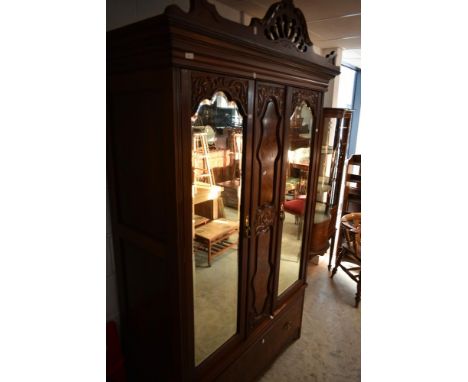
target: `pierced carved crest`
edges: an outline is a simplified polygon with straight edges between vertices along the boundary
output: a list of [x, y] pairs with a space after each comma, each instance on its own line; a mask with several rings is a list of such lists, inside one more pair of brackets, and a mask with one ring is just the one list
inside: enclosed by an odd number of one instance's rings
[[299, 51], [305, 53], [313, 44], [309, 37], [306, 22], [303, 13], [297, 8], [293, 4], [292, 0], [283, 0], [270, 6], [264, 18], [262, 19], [253, 19], [251, 25], [262, 28], [265, 36], [268, 40], [276, 41], [283, 46], [293, 47]]

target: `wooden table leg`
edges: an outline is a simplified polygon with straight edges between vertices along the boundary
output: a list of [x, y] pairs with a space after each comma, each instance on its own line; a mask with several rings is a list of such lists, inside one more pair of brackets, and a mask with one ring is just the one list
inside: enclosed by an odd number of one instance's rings
[[208, 244], [208, 266], [211, 267], [211, 242], [209, 239]]

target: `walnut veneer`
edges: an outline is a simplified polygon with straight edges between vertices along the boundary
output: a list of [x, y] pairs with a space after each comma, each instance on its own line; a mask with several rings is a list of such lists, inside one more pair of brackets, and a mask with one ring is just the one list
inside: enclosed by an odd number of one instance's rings
[[[162, 15], [108, 32], [108, 174], [122, 325], [121, 330], [128, 377], [132, 381], [250, 381], [258, 378], [277, 356], [300, 335], [308, 246], [313, 229], [310, 219], [315, 202], [320, 144], [317, 135], [321, 128], [323, 95], [331, 79], [339, 73], [339, 69], [314, 53], [301, 12], [288, 0], [273, 4], [264, 19], [254, 19], [249, 27], [223, 19], [206, 0], [193, 0], [188, 14], [172, 5]], [[243, 158], [238, 247], [238, 282], [237, 331], [228, 341], [196, 367], [194, 360], [194, 315], [192, 243], [194, 226], [192, 214], [191, 119], [202, 99], [210, 99], [219, 90], [231, 101], [235, 101], [243, 118]], [[296, 105], [304, 101], [314, 114], [308, 182], [308, 195], [305, 211], [300, 277], [283, 293], [277, 296], [280, 257], [281, 203], [284, 197], [284, 180], [287, 162], [289, 120]]]

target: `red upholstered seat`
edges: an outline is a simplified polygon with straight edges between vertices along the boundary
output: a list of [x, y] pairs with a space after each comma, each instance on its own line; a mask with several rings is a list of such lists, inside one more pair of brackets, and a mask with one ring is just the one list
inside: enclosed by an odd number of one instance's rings
[[304, 215], [305, 204], [306, 200], [305, 198], [301, 198], [299, 199], [295, 199], [287, 201], [284, 202], [284, 209], [285, 211], [295, 215]]

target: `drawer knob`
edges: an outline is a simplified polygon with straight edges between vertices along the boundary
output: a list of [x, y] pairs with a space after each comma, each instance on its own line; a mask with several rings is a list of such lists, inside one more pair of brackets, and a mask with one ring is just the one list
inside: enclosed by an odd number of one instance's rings
[[275, 318], [273, 317], [275, 316], [271, 315], [269, 316], [270, 320], [273, 320]]
[[286, 330], [290, 330], [292, 326], [293, 325], [289, 322], [288, 322], [284, 324], [284, 329]]
[[265, 339], [263, 338], [261, 342], [261, 344], [264, 344], [265, 343]]

